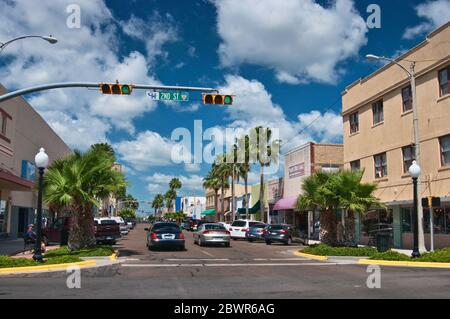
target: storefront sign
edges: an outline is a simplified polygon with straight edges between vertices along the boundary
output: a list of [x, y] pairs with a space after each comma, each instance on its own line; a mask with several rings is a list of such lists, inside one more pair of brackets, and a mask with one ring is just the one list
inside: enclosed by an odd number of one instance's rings
[[289, 167], [289, 178], [293, 178], [305, 175], [305, 163], [302, 163]]

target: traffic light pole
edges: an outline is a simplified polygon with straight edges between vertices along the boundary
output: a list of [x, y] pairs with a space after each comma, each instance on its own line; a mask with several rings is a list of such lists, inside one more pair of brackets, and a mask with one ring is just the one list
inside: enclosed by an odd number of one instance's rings
[[[99, 88], [102, 83], [86, 82], [64, 82], [62, 83], [55, 83], [36, 86], [15, 91], [5, 94], [0, 96], [0, 103], [19, 96], [32, 93], [49, 90], [61, 88], [75, 88], [79, 87], [88, 88]], [[187, 91], [210, 92], [218, 92], [218, 90], [213, 88], [192, 87], [174, 86], [146, 85], [138, 84], [136, 85], [132, 84], [132, 89], [157, 90], [166, 90]]]

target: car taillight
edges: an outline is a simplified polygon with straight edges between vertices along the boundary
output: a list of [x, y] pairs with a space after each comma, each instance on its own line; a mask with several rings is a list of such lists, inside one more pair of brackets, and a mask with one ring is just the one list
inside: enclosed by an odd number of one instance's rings
[[185, 239], [184, 233], [180, 232], [179, 237], [179, 239]]
[[243, 228], [241, 231], [246, 232], [250, 229]]
[[207, 234], [210, 233], [210, 230], [205, 230], [204, 229], [203, 234]]
[[157, 239], [157, 234], [155, 233], [151, 233], [151, 239]]
[[258, 229], [257, 232], [260, 233], [264, 232], [264, 230], [260, 229]]
[[286, 230], [282, 230], [281, 233], [286, 235], [287, 233], [288, 235], [288, 231]]
[[230, 235], [230, 231], [226, 231], [224, 232], [228, 235]]

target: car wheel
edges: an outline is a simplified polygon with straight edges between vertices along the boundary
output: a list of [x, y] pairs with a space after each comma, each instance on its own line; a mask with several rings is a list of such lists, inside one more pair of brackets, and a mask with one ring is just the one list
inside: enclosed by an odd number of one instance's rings
[[229, 242], [224, 244], [226, 248], [227, 247], [230, 247], [230, 243]]
[[202, 239], [200, 238], [199, 237], [198, 244], [201, 248], [203, 245], [204, 245]]
[[273, 243], [270, 241], [266, 241], [266, 245], [271, 245]]

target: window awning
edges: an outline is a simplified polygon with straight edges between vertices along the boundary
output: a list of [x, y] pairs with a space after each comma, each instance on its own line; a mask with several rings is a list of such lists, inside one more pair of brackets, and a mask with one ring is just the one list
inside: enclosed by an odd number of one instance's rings
[[201, 213], [201, 215], [208, 216], [208, 215], [212, 215], [216, 214], [216, 213], [215, 209], [209, 209], [211, 210], [206, 210]]
[[285, 210], [293, 210], [297, 201], [297, 198], [295, 197], [285, 197], [276, 202], [273, 209], [274, 211]]
[[[260, 201], [258, 201], [253, 207], [249, 208], [249, 214], [255, 214], [260, 211]], [[246, 214], [246, 208], [239, 208], [237, 212], [239, 215], [243, 215]]]
[[5, 189], [13, 191], [30, 191], [32, 190], [34, 186], [34, 182], [30, 181], [9, 173], [5, 171], [0, 170], [0, 189]]

